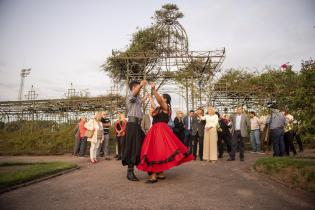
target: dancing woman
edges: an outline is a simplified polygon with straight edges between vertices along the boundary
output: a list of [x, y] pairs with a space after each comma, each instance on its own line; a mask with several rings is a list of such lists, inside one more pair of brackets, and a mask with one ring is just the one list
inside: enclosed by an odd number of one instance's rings
[[145, 183], [155, 183], [159, 179], [166, 179], [163, 172], [173, 167], [192, 160], [195, 158], [193, 156], [185, 146], [176, 136], [169, 127], [167, 123], [168, 123], [171, 116], [171, 98], [168, 94], [164, 94], [161, 96], [158, 94], [154, 83], [151, 83], [152, 92], [155, 98], [159, 105], [156, 107], [152, 97], [150, 97], [151, 107], [151, 114], [153, 118], [153, 124], [151, 128], [147, 134], [144, 140], [141, 151], [140, 160], [140, 164], [136, 167], [140, 170], [148, 172], [149, 178]]

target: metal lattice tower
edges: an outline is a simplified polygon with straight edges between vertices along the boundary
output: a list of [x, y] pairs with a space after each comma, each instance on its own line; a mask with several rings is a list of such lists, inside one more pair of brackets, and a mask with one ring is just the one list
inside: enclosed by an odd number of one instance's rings
[[26, 77], [30, 74], [31, 70], [31, 68], [27, 69], [22, 69], [20, 75], [21, 77], [19, 91], [18, 96], [18, 100], [21, 101], [22, 99], [23, 92], [24, 86], [24, 81]]

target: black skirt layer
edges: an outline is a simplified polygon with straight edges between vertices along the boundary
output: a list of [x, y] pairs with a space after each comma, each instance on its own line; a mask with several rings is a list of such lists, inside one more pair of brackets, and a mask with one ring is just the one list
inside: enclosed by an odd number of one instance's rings
[[123, 143], [122, 160], [122, 164], [125, 165], [133, 164], [134, 165], [138, 165], [140, 162], [140, 158], [142, 143], [145, 136], [144, 132], [142, 131], [141, 127], [138, 123], [132, 122], [127, 122], [126, 129], [126, 137], [124, 142]]

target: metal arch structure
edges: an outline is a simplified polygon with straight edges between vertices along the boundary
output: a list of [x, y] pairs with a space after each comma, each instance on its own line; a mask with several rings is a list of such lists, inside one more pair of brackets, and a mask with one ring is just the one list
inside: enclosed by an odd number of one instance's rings
[[[126, 88], [128, 85], [129, 81], [144, 79], [157, 83], [158, 89], [167, 83], [165, 82], [174, 81], [177, 73], [184, 71], [191, 62], [196, 61], [202, 63], [203, 67], [200, 69], [193, 69], [194, 75], [191, 79], [207, 82], [212, 82], [213, 76], [218, 72], [219, 72], [226, 55], [225, 48], [216, 50], [202, 51], [193, 51], [189, 50], [188, 36], [183, 26], [177, 20], [172, 17], [158, 21], [153, 26], [157, 32], [161, 31], [166, 32], [166, 35], [158, 41], [159, 51], [148, 51], [126, 52], [117, 50], [113, 50], [111, 59], [126, 63], [126, 79], [125, 77]], [[135, 65], [140, 66], [141, 70], [136, 72], [131, 68]], [[189, 103], [187, 98], [186, 109], [188, 110]], [[126, 89], [126, 96], [128, 93], [128, 88]]]
[[[58, 123], [67, 123], [72, 122], [78, 120], [79, 115], [91, 116], [97, 111], [106, 111], [111, 110], [111, 115], [115, 114], [115, 112], [124, 111], [125, 107], [125, 98], [119, 95], [109, 95], [101, 97], [94, 97], [90, 98], [80, 97], [65, 99], [36, 100], [16, 101], [0, 101], [0, 121], [5, 123], [9, 122], [22, 120], [37, 121], [45, 120], [46, 121], [54, 121]], [[115, 106], [115, 110], [111, 109]]]
[[267, 101], [269, 101], [270, 97], [265, 91], [259, 88], [255, 89], [249, 89], [237, 90], [229, 89], [226, 82], [223, 81], [212, 86], [211, 95], [209, 98], [212, 106], [216, 107], [217, 111], [220, 113], [230, 114], [234, 112], [235, 107], [239, 105], [243, 106], [247, 111], [257, 111], [264, 107]]

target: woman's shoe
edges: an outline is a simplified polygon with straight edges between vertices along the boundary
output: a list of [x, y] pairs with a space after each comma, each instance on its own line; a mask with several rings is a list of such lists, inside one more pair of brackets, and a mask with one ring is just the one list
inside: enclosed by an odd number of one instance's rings
[[158, 182], [158, 180], [156, 179], [149, 179], [144, 182], [147, 184], [152, 184]]
[[164, 176], [158, 176], [157, 179], [162, 180], [166, 179], [166, 177]]
[[157, 173], [157, 179], [164, 180], [166, 178], [164, 174], [165, 173]]
[[94, 164], [96, 163], [94, 160], [90, 160], [91, 163]]

